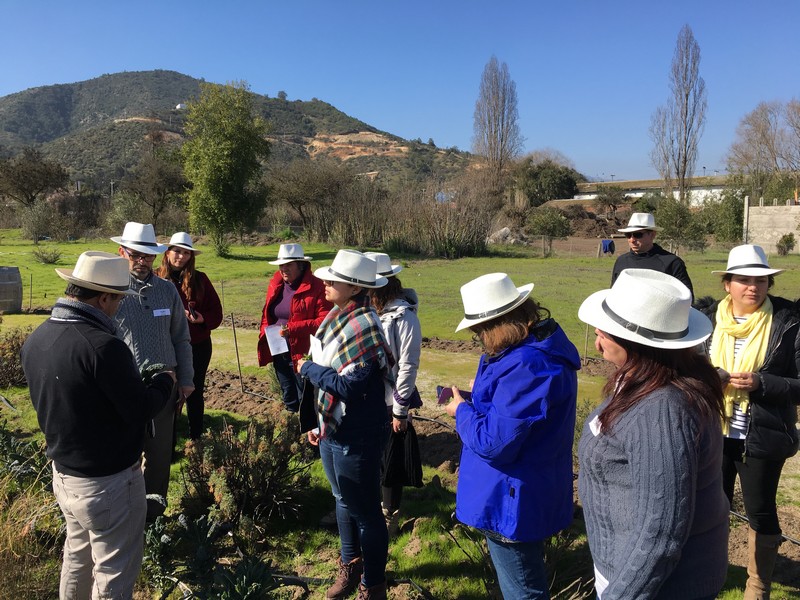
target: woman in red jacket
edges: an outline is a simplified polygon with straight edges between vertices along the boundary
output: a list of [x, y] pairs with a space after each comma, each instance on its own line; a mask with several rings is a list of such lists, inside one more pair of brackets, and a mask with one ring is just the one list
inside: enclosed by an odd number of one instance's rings
[[172, 281], [175, 285], [181, 298], [188, 321], [192, 351], [195, 389], [186, 400], [190, 439], [197, 440], [203, 434], [204, 398], [204, 384], [212, 352], [211, 331], [220, 325], [223, 317], [221, 302], [209, 278], [202, 272], [195, 269], [195, 256], [201, 252], [193, 247], [191, 236], [185, 232], [178, 232], [172, 236], [161, 264], [156, 273], [161, 278]]
[[[263, 310], [258, 342], [258, 362], [261, 367], [272, 362], [280, 384], [286, 409], [292, 412], [298, 412], [300, 400], [300, 379], [295, 370], [296, 361], [309, 352], [310, 343], [309, 336], [314, 334], [332, 307], [332, 303], [325, 299], [325, 288], [323, 282], [312, 274], [309, 264], [313, 257], [305, 256], [301, 244], [281, 244], [277, 259], [269, 263], [280, 267], [270, 281]], [[272, 356], [264, 329], [274, 325], [281, 326], [280, 332], [288, 344], [288, 352]]]

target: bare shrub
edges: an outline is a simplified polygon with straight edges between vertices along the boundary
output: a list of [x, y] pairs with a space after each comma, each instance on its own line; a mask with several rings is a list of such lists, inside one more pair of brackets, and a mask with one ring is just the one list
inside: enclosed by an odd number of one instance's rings
[[51, 248], [47, 248], [43, 246], [37, 246], [32, 252], [33, 257], [41, 264], [56, 264], [61, 259], [62, 254], [59, 248], [55, 247]]
[[26, 380], [21, 361], [20, 355], [20, 351], [25, 341], [32, 331], [31, 327], [23, 328], [17, 327], [0, 332], [0, 388], [6, 388], [14, 386], [26, 385]]

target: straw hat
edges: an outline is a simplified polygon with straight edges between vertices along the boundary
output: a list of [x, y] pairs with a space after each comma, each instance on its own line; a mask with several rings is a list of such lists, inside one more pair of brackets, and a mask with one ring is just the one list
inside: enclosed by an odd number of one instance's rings
[[167, 246], [170, 247], [179, 247], [191, 251], [195, 254], [199, 254], [203, 251], [194, 248], [192, 244], [192, 238], [187, 232], [178, 232], [173, 234]]
[[530, 283], [518, 288], [506, 273], [491, 273], [479, 277], [461, 286], [461, 293], [464, 310], [464, 317], [455, 330], [459, 331], [508, 313], [523, 303], [529, 296], [535, 284]]
[[653, 347], [665, 349], [676, 349], [692, 347], [707, 339], [713, 330], [709, 319], [696, 309], [691, 308], [692, 294], [685, 285], [672, 276], [647, 269], [625, 269], [619, 276], [611, 288], [591, 294], [581, 305], [578, 315], [581, 320], [613, 336]]
[[396, 275], [404, 269], [399, 265], [392, 265], [389, 255], [385, 253], [367, 252], [364, 255], [373, 260], [377, 263], [377, 273], [388, 278]]
[[780, 269], [772, 269], [769, 267], [765, 253], [762, 247], [748, 244], [735, 247], [730, 250], [726, 270], [722, 271], [711, 271], [715, 274], [722, 274], [729, 273], [733, 275], [754, 276], [764, 276], [775, 275], [784, 271]]
[[152, 224], [143, 224], [135, 222], [127, 222], [122, 235], [109, 238], [124, 247], [130, 249], [146, 254], [156, 255], [167, 250], [168, 246], [157, 243], [155, 233]]
[[130, 278], [128, 261], [124, 258], [110, 253], [95, 251], [88, 251], [81, 254], [78, 258], [74, 269], [55, 269], [56, 273], [64, 280], [79, 287], [108, 293], [130, 295], [138, 295], [136, 291], [129, 291]]
[[660, 231], [661, 228], [655, 226], [655, 221], [654, 216], [650, 213], [633, 213], [631, 216], [627, 227], [617, 230], [621, 233], [635, 232], [636, 231], [645, 230]]
[[313, 274], [318, 278], [325, 281], [338, 281], [366, 288], [377, 288], [385, 286], [388, 281], [386, 277], [377, 275], [377, 263], [362, 253], [354, 250], [344, 249], [338, 251], [331, 266], [318, 268]]
[[304, 255], [304, 251], [301, 245], [296, 243], [292, 243], [288, 244], [280, 244], [277, 260], [269, 261], [269, 264], [278, 266], [296, 261], [309, 261], [313, 260], [312, 257]]

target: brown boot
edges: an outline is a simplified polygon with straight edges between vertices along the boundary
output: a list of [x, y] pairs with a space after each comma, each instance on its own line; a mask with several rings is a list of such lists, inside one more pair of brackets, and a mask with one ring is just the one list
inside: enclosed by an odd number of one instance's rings
[[779, 547], [783, 537], [779, 534], [760, 534], [749, 528], [748, 543], [749, 558], [747, 571], [748, 577], [744, 594], [744, 600], [769, 600], [770, 596], [771, 581]]
[[380, 584], [367, 588], [361, 582], [358, 587], [358, 593], [356, 600], [387, 600], [387, 589], [386, 580]]
[[354, 591], [359, 584], [363, 568], [363, 562], [361, 557], [357, 557], [347, 564], [343, 563], [340, 556], [337, 560], [338, 573], [334, 584], [326, 591], [326, 598], [331, 599], [345, 599]]

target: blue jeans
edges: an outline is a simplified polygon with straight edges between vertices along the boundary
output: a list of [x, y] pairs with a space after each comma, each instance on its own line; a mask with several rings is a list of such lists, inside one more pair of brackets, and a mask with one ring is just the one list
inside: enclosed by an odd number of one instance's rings
[[299, 375], [295, 372], [290, 353], [289, 352], [273, 356], [273, 365], [280, 385], [282, 390], [282, 396], [286, 409], [292, 412], [297, 412], [299, 408], [301, 388]]
[[348, 563], [359, 557], [363, 557], [363, 583], [367, 588], [385, 582], [385, 569], [388, 551], [388, 532], [381, 508], [380, 473], [384, 444], [387, 430], [383, 425], [358, 436], [346, 443], [324, 437], [320, 442], [320, 453], [322, 465], [336, 501], [336, 514], [341, 546], [341, 558], [343, 563]]
[[507, 543], [486, 536], [487, 544], [498, 578], [498, 582], [504, 599], [509, 600], [537, 599], [546, 600], [550, 599], [543, 554], [544, 545], [543, 541]]

